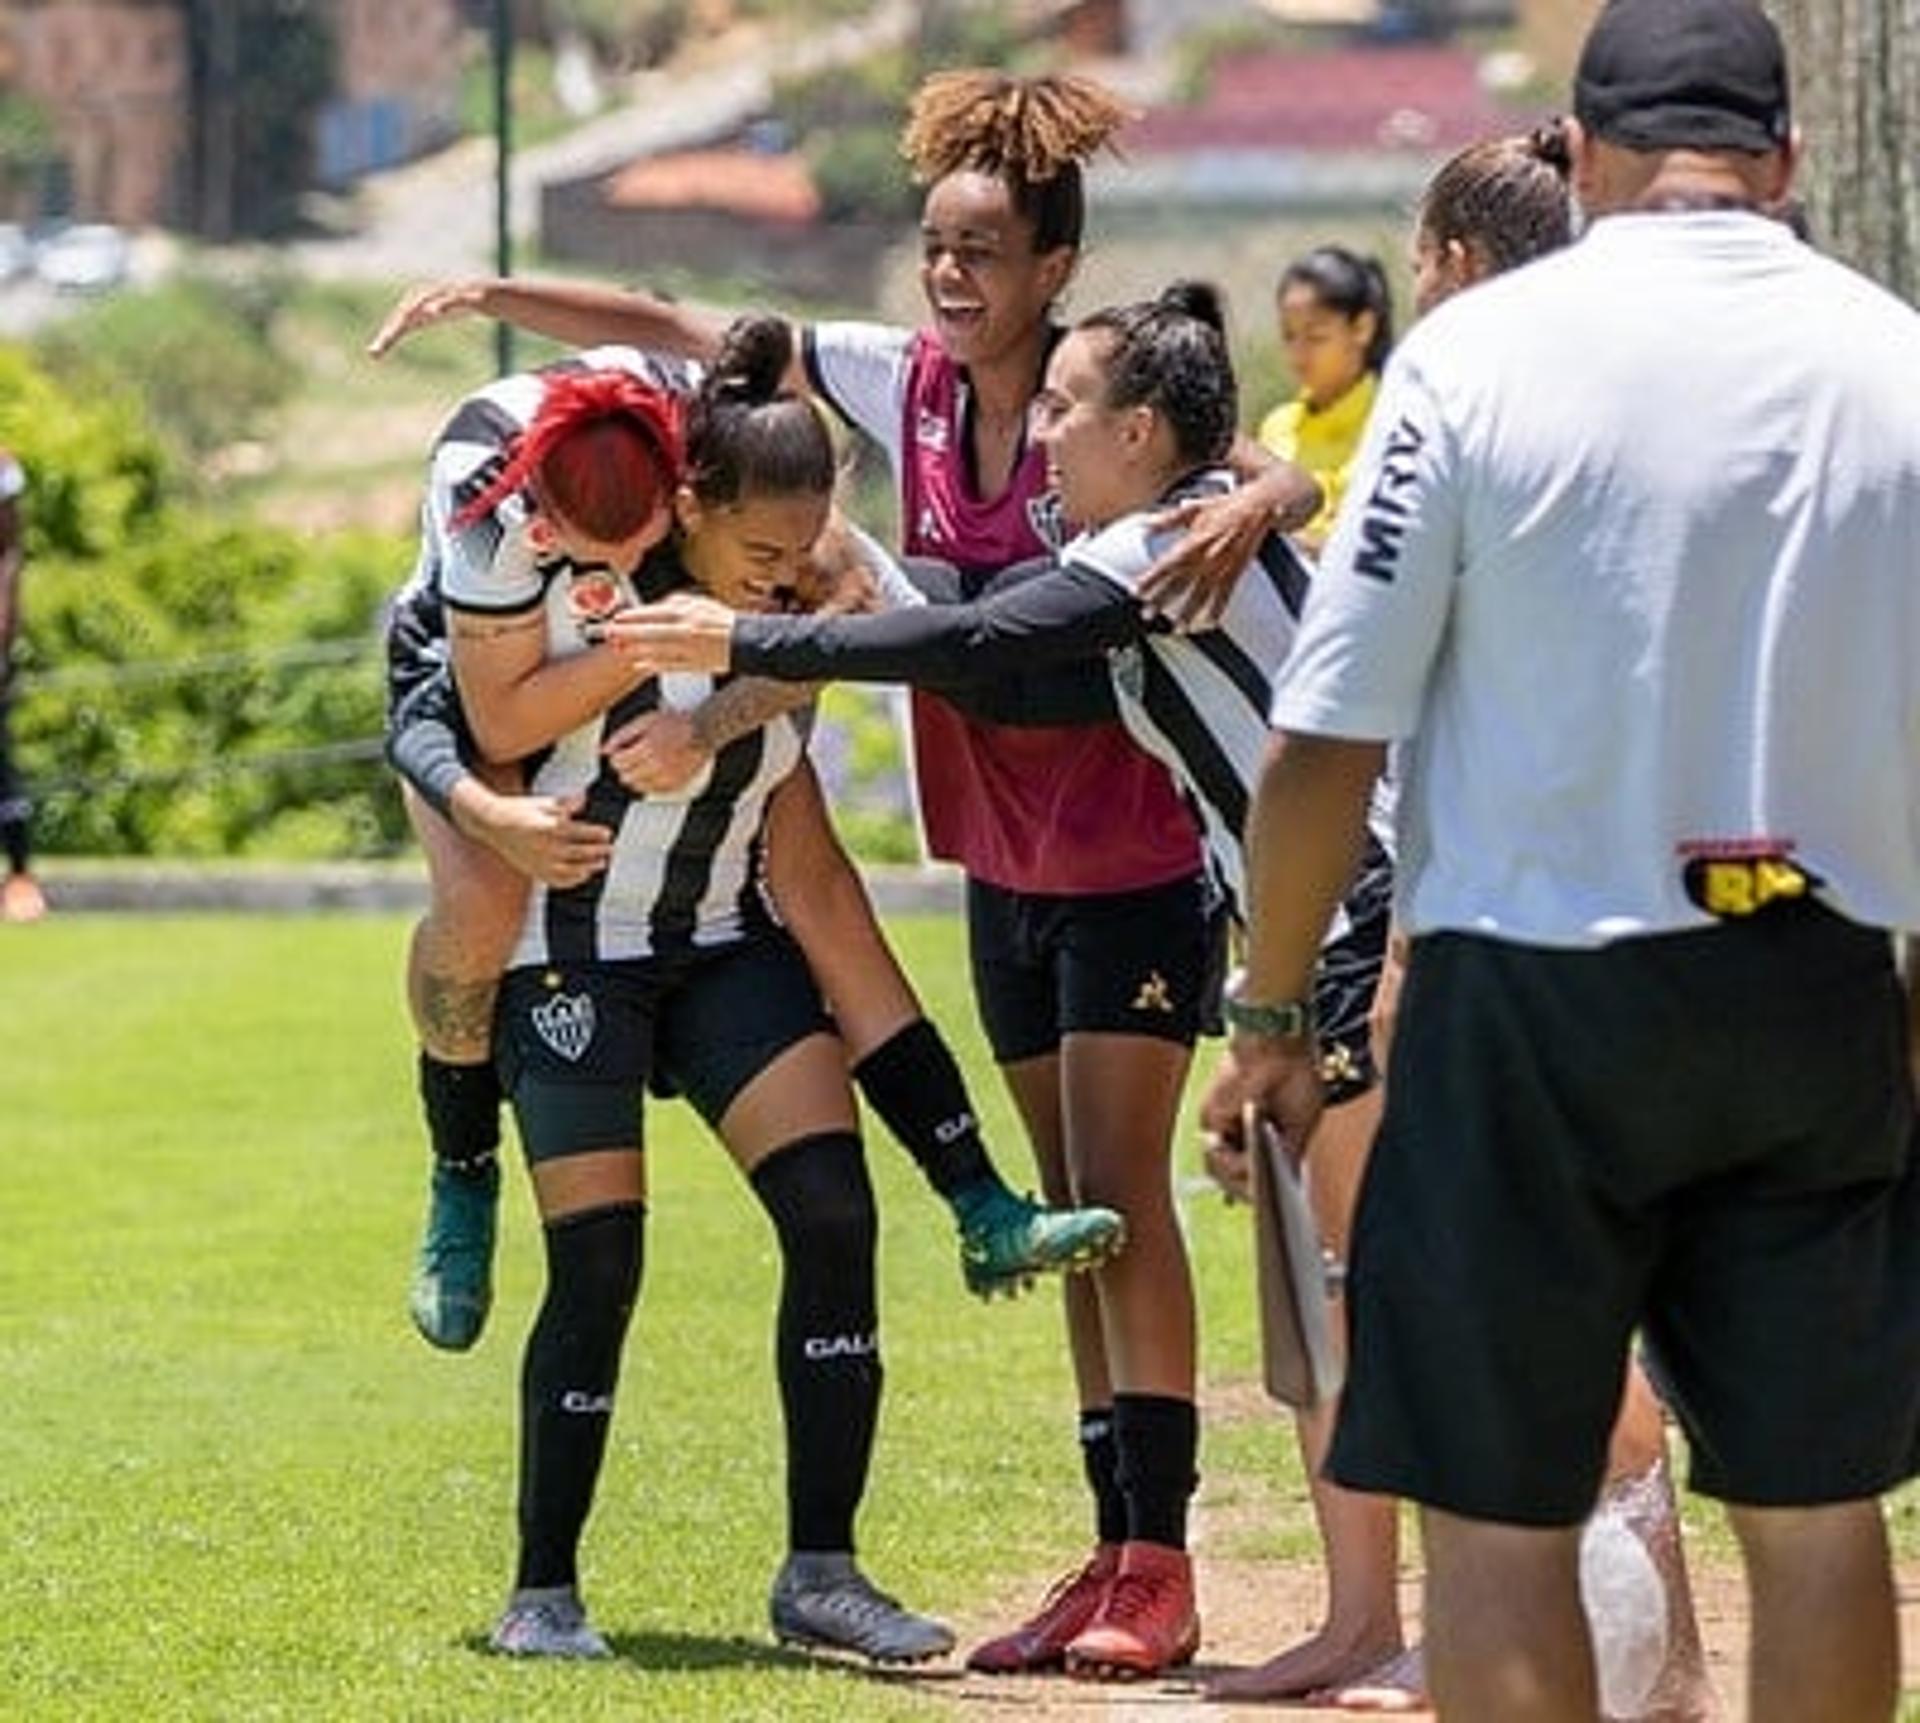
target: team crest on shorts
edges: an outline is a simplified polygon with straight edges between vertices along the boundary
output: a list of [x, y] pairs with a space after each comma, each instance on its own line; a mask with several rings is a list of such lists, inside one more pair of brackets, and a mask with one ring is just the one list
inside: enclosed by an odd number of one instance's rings
[[570, 1062], [578, 1062], [591, 1044], [596, 1022], [592, 997], [584, 993], [573, 995], [556, 993], [529, 1011], [530, 1021], [543, 1042], [557, 1054]]

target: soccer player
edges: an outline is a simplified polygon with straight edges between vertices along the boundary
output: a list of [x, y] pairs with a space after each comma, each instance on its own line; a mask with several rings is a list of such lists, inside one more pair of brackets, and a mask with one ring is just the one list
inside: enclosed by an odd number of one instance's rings
[[[1054, 349], [1033, 411], [1034, 435], [1058, 489], [1060, 512], [1084, 530], [1059, 552], [1058, 567], [990, 598], [847, 617], [740, 616], [699, 597], [679, 597], [614, 619], [609, 634], [632, 647], [636, 669], [738, 669], [801, 679], [903, 680], [939, 688], [1014, 670], [1033, 671], [1092, 652], [1104, 653], [1122, 718], [1144, 748], [1167, 763], [1203, 827], [1212, 876], [1235, 916], [1245, 887], [1242, 832], [1248, 795], [1264, 755], [1272, 674], [1286, 654], [1307, 585], [1306, 569], [1277, 534], [1236, 586], [1215, 629], [1179, 634], [1148, 618], [1136, 594], [1175, 529], [1162, 525], [1168, 505], [1217, 493], [1234, 482], [1222, 465], [1234, 441], [1236, 394], [1216, 295], [1185, 283], [1155, 300], [1086, 317]], [[1351, 895], [1325, 950], [1316, 988], [1333, 1119], [1358, 1111], [1350, 1139], [1363, 1144], [1373, 1121], [1367, 1015], [1387, 936], [1388, 873], [1384, 848], [1375, 845], [1370, 875]], [[1119, 1640], [1097, 1621], [1065, 1647], [1068, 1664], [1098, 1663]], [[1127, 1546], [1119, 1570], [1166, 1557]]]
[[[722, 350], [688, 408], [685, 480], [674, 492], [675, 525], [633, 572], [611, 558], [555, 576], [526, 559], [457, 557], [444, 572], [453, 661], [476, 742], [489, 758], [516, 761], [541, 748], [529, 787], [535, 795], [584, 796], [584, 814], [613, 832], [610, 864], [573, 886], [535, 885], [500, 993], [495, 1039], [546, 1232], [548, 1283], [522, 1368], [519, 1557], [512, 1596], [491, 1641], [509, 1655], [596, 1657], [607, 1653], [578, 1596], [577, 1548], [603, 1459], [625, 1331], [641, 1285], [646, 1207], [642, 1104], [651, 1083], [687, 1097], [737, 1161], [775, 1228], [783, 1264], [776, 1355], [786, 1433], [788, 1549], [768, 1606], [778, 1636], [891, 1661], [914, 1661], [949, 1649], [952, 1633], [876, 1591], [854, 1563], [853, 1527], [878, 1419], [881, 1371], [874, 1286], [875, 1216], [842, 1049], [802, 954], [769, 912], [759, 881], [762, 853], [778, 853], [786, 824], [817, 825], [824, 816], [804, 758], [804, 722], [786, 713], [720, 749], [709, 772], [676, 794], [633, 794], [601, 753], [606, 730], [634, 711], [700, 697], [699, 685], [641, 682], [583, 722], [571, 722], [579, 685], [605, 673], [589, 640], [596, 621], [617, 604], [690, 581], [739, 606], [779, 604], [806, 578], [836, 479], [831, 439], [813, 406], [777, 389], [788, 346], [784, 323], [745, 324]], [[500, 508], [523, 494], [554, 442], [606, 421], [640, 427], [671, 474], [675, 434], [634, 399], [624, 377], [549, 380], [525, 432], [455, 494], [451, 529], [488, 534]], [[581, 524], [542, 487], [534, 495], [579, 534]], [[599, 547], [626, 546], [587, 527]]]

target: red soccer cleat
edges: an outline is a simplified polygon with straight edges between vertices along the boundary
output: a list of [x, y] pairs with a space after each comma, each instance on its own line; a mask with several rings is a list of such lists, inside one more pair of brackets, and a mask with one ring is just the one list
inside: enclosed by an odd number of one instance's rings
[[1064, 1660], [1068, 1674], [1087, 1679], [1124, 1680], [1155, 1676], [1192, 1661], [1200, 1636], [1190, 1557], [1184, 1550], [1132, 1540], [1122, 1546], [1120, 1567], [1095, 1618], [1065, 1647]]
[[1019, 1674], [1059, 1668], [1068, 1644], [1095, 1619], [1120, 1568], [1122, 1546], [1102, 1543], [1082, 1567], [1054, 1582], [1034, 1615], [1012, 1631], [978, 1645], [967, 1657], [968, 1669], [987, 1674]]

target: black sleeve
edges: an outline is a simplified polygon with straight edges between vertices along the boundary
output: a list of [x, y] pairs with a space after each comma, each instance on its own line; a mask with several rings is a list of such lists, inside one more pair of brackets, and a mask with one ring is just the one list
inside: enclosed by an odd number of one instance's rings
[[385, 752], [390, 766], [419, 792], [436, 811], [451, 822], [451, 793], [462, 778], [470, 775], [464, 722], [449, 674], [444, 671], [421, 686], [395, 710], [387, 725]]
[[451, 796], [457, 784], [471, 773], [461, 758], [458, 743], [450, 726], [430, 720], [420, 720], [389, 734], [386, 751], [389, 764], [444, 818], [452, 822]]
[[935, 604], [874, 614], [794, 617], [743, 615], [734, 622], [732, 669], [781, 679], [906, 682], [945, 692], [1024, 670], [1090, 659], [1140, 636], [1146, 625], [1134, 595], [1094, 572], [1067, 565], [980, 601], [961, 605]]

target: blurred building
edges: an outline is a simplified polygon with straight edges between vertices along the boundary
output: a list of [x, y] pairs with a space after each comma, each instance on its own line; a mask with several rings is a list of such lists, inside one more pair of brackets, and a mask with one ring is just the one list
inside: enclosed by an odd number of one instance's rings
[[[182, 221], [207, 188], [191, 185], [197, 132], [204, 157], [209, 127], [217, 135], [233, 90], [209, 87], [195, 113], [193, 64], [196, 36], [228, 41], [243, 26], [237, 0], [0, 0], [0, 88], [17, 90], [47, 115], [64, 159], [63, 171], [35, 195], [43, 205], [19, 214], [66, 213], [132, 227]], [[413, 157], [445, 141], [456, 130], [461, 22], [459, 0], [316, 0], [329, 11], [337, 48], [336, 86], [317, 123], [315, 158], [320, 178], [333, 185]]]
[[663, 263], [701, 275], [778, 284], [781, 295], [858, 304], [872, 303], [884, 255], [899, 233], [894, 223], [825, 218], [818, 188], [801, 155], [722, 143], [714, 147], [642, 158], [615, 169], [541, 185], [538, 241], [544, 256], [621, 272], [657, 274]]
[[[88, 217], [136, 227], [177, 214], [178, 178], [188, 141], [186, 16], [183, 7], [164, 0], [67, 0], [59, 4], [0, 4], [0, 77], [39, 106], [51, 123], [64, 158], [63, 182], [29, 189], [35, 202], [63, 203]], [[32, 217], [44, 212], [38, 207], [17, 212]]]
[[447, 141], [457, 131], [460, 70], [461, 22], [459, 0], [334, 0], [339, 50], [338, 93], [320, 115], [316, 165], [322, 182], [333, 186], [413, 158]]

